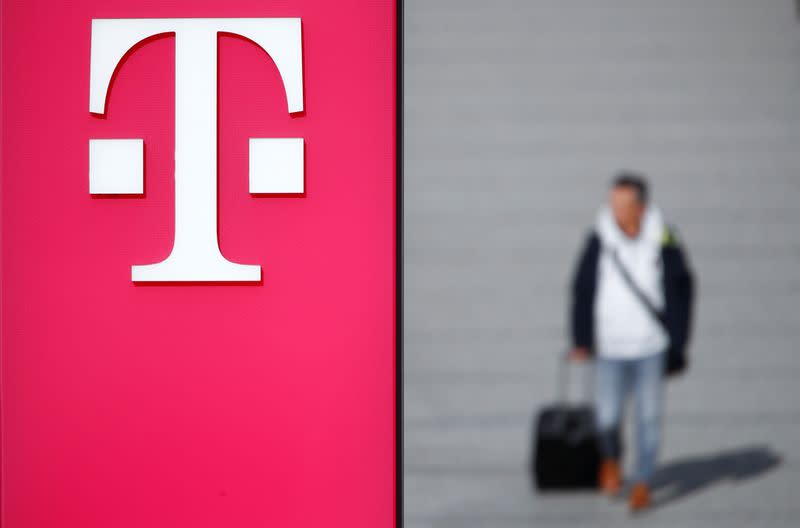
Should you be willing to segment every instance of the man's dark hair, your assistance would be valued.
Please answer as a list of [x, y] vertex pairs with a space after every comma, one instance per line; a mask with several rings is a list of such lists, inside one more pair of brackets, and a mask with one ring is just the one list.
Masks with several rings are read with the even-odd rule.
[[613, 188], [628, 188], [633, 189], [636, 193], [637, 198], [640, 203], [646, 204], [648, 200], [648, 185], [646, 180], [643, 175], [628, 171], [622, 171], [615, 178], [612, 185]]

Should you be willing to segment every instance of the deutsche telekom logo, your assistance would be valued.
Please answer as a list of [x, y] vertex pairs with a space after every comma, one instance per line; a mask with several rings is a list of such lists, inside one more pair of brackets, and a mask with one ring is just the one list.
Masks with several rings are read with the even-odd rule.
[[[158, 34], [175, 33], [175, 209], [174, 244], [170, 254], [163, 262], [132, 266], [132, 280], [145, 282], [164, 281], [258, 281], [261, 277], [261, 266], [233, 263], [221, 254], [217, 238], [217, 35], [221, 32], [237, 34], [253, 41], [267, 52], [278, 68], [286, 92], [289, 114], [303, 111], [301, 23], [300, 18], [255, 18], [177, 19], [97, 19], [92, 21], [90, 77], [90, 112], [103, 115], [111, 77], [123, 56], [139, 42]], [[251, 138], [249, 146], [249, 192], [254, 193], [303, 193], [303, 138]], [[143, 139], [89, 139], [89, 177], [91, 194], [143, 194]]]

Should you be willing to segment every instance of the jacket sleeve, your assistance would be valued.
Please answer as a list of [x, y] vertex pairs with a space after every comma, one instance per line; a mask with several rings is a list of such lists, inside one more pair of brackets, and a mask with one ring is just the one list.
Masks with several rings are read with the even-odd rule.
[[571, 337], [573, 346], [587, 347], [592, 353], [594, 345], [594, 320], [593, 311], [597, 279], [597, 266], [600, 249], [600, 240], [596, 233], [592, 231], [588, 236], [581, 253], [573, 276], [571, 288]]
[[672, 370], [683, 370], [687, 362], [686, 349], [690, 338], [693, 314], [693, 304], [695, 292], [695, 279], [689, 265], [686, 252], [677, 239], [673, 230], [669, 229], [665, 234], [662, 246], [662, 256], [664, 268], [665, 318], [671, 341], [671, 356], [670, 361]]

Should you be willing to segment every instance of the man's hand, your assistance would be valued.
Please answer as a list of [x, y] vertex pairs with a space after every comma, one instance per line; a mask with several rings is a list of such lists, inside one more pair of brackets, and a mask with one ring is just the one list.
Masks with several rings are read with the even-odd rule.
[[569, 352], [568, 357], [569, 360], [575, 362], [584, 362], [589, 360], [590, 356], [589, 351], [587, 347], [575, 347]]

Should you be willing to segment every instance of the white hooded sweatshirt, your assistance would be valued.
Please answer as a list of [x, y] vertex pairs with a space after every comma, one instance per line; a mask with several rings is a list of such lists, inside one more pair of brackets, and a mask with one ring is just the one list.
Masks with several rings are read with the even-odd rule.
[[662, 237], [665, 227], [662, 215], [657, 207], [648, 205], [643, 216], [641, 230], [635, 238], [630, 238], [621, 230], [608, 206], [602, 208], [597, 217], [596, 230], [601, 242], [601, 249], [598, 262], [597, 288], [594, 307], [595, 341], [598, 355], [602, 357], [628, 359], [645, 357], [665, 351], [669, 344], [669, 337], [663, 328], [632, 291], [613, 261], [612, 252], [616, 250], [620, 260], [640, 289], [657, 309], [664, 310], [664, 294], [662, 285], [663, 265], [661, 258]]

